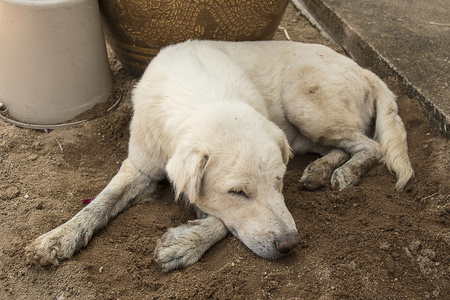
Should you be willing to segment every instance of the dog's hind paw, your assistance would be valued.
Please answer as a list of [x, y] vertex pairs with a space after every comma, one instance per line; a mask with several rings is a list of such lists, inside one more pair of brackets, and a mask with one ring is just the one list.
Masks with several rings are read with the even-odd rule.
[[359, 184], [361, 180], [361, 175], [356, 174], [352, 172], [351, 168], [344, 166], [342, 166], [334, 171], [331, 178], [331, 182], [332, 188], [340, 191], [350, 186], [355, 186]]
[[331, 176], [332, 169], [329, 165], [325, 164], [319, 164], [315, 161], [308, 165], [303, 174], [300, 180], [300, 182], [306, 189], [311, 190], [316, 190], [323, 187], [327, 185]]
[[300, 180], [300, 182], [306, 189], [311, 190], [315, 190], [325, 186], [329, 185], [330, 179], [334, 170], [339, 167], [343, 164], [349, 159], [349, 155], [341, 149], [335, 149], [331, 150], [328, 154], [310, 163], [305, 170]]
[[82, 236], [73, 231], [65, 229], [64, 227], [59, 227], [47, 233], [42, 235], [29, 244], [25, 249], [26, 258], [28, 263], [44, 265], [49, 265], [51, 264], [57, 266], [61, 260], [70, 258], [77, 249], [88, 242], [81, 240]]

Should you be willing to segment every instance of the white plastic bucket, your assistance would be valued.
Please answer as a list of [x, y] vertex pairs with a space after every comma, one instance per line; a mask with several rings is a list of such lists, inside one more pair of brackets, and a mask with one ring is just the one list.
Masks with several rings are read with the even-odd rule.
[[38, 124], [54, 124], [64, 122], [91, 108], [96, 104], [107, 100], [112, 91], [112, 82], [97, 0], [0, 0], [0, 101], [3, 105], [2, 110], [8, 109], [9, 115], [23, 122]]

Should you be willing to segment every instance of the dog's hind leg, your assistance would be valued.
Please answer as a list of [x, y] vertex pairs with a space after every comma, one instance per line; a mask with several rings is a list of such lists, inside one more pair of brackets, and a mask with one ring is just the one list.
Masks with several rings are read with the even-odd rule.
[[138, 201], [144, 195], [148, 193], [152, 193], [156, 190], [157, 182], [136, 168], [134, 164], [127, 158], [123, 163], [120, 170], [106, 187], [90, 204], [85, 207], [72, 218], [64, 224], [39, 237], [26, 247], [27, 260], [34, 263], [58, 265], [59, 261], [69, 258], [78, 250], [87, 245], [94, 233], [106, 225], [110, 219], [114, 217], [123, 210]]
[[330, 181], [333, 171], [338, 167], [342, 165], [348, 160], [350, 156], [343, 150], [338, 148], [334, 148], [325, 155], [318, 159], [310, 163], [306, 168], [300, 180], [300, 182], [306, 189], [311, 190], [315, 190], [328, 185]]
[[154, 254], [155, 260], [165, 273], [166, 272], [176, 269], [182, 268], [195, 263], [201, 258], [206, 251], [216, 243], [224, 238], [229, 231], [221, 220], [212, 216], [203, 213], [197, 209], [197, 214], [200, 219], [190, 221], [186, 224], [174, 228], [170, 228], [157, 243]]
[[342, 190], [349, 186], [359, 184], [363, 175], [371, 168], [380, 161], [381, 155], [379, 144], [362, 133], [356, 132], [350, 136], [337, 142], [337, 146], [343, 149], [352, 156], [348, 161], [333, 172], [331, 179], [331, 184], [334, 189]]
[[[283, 107], [287, 120], [297, 128], [304, 136], [315, 144], [319, 144], [332, 148], [340, 148], [351, 156], [347, 162], [334, 170], [331, 176], [331, 184], [333, 188], [341, 190], [349, 186], [358, 184], [365, 172], [380, 160], [381, 156], [380, 145], [375, 141], [367, 137], [364, 133], [369, 125], [372, 115], [370, 99], [366, 94], [364, 89], [350, 89], [347, 85], [345, 89], [335, 84], [327, 84], [325, 80], [316, 90], [305, 91], [305, 86], [298, 84], [291, 84], [285, 88], [285, 93], [282, 99]], [[323, 160], [331, 159], [334, 168], [346, 158], [342, 152], [336, 153]], [[321, 166], [317, 172], [321, 172]]]

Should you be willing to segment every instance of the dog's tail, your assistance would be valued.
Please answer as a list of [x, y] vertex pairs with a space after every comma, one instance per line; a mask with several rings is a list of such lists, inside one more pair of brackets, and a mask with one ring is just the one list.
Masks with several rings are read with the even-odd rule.
[[408, 154], [408, 150], [406, 136], [406, 131], [403, 123], [398, 114], [398, 109], [395, 95], [389, 89], [384, 82], [375, 75], [369, 71], [370, 82], [372, 83], [375, 100], [376, 112], [376, 121], [374, 138], [380, 145], [382, 156], [382, 160], [386, 165], [389, 170], [395, 174], [397, 178], [396, 189], [400, 192], [414, 174]]

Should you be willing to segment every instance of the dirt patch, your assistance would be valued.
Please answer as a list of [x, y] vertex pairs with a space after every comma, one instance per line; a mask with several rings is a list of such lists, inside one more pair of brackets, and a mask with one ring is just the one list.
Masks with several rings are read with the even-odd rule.
[[[209, 250], [198, 263], [186, 269], [163, 274], [153, 260], [153, 250], [157, 239], [169, 228], [195, 218], [193, 211], [173, 202], [172, 190], [167, 182], [163, 183], [162, 197], [154, 202], [134, 206], [114, 219], [107, 228], [96, 234], [89, 246], [58, 267], [42, 267], [26, 265], [23, 248], [31, 240], [68, 220], [85, 205], [81, 200], [95, 197], [114, 175], [127, 154], [128, 128], [131, 115], [130, 92], [135, 81], [111, 58], [115, 90], [111, 104], [123, 94], [120, 106], [106, 116], [76, 127], [45, 132], [22, 129], [0, 122], [0, 225], [0, 299], [167, 299], [171, 298], [264, 299], [397, 299], [450, 298], [450, 254], [449, 141], [433, 133], [416, 102], [401, 94], [393, 80], [386, 81], [398, 96], [400, 114], [406, 124], [411, 158], [416, 176], [400, 195], [394, 191], [395, 179], [382, 164], [368, 172], [359, 186], [339, 192], [328, 189], [312, 192], [301, 189], [298, 182], [304, 167], [317, 156], [311, 155], [293, 158], [286, 173], [284, 192], [287, 205], [293, 215], [303, 241], [293, 253], [278, 261], [269, 261], [257, 257], [238, 240], [230, 235]], [[336, 45], [323, 39], [307, 21], [297, 15], [290, 5], [282, 23], [293, 40], [325, 44], [337, 49]], [[284, 33], [280, 30], [275, 39], [284, 39]]]

